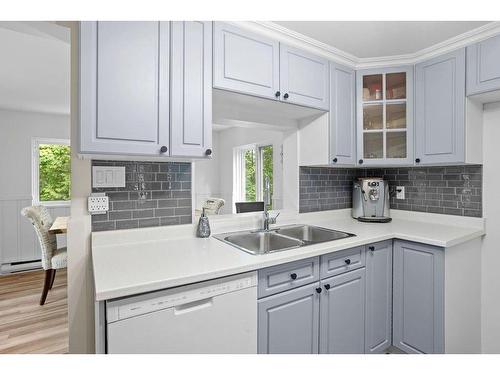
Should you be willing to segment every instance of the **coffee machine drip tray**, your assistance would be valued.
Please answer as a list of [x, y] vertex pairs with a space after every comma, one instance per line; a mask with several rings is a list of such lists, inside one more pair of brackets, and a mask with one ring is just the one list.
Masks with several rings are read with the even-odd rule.
[[392, 218], [390, 217], [368, 217], [364, 216], [366, 217], [358, 217], [357, 220], [361, 222], [384, 223], [387, 223], [392, 221]]

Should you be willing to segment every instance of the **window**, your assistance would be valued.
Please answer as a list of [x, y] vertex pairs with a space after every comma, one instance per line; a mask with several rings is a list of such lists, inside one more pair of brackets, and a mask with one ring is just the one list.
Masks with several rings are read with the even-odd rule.
[[32, 182], [33, 204], [56, 205], [67, 205], [70, 200], [71, 176], [71, 161], [69, 140], [57, 139], [42, 139], [38, 138], [32, 140]]
[[270, 186], [270, 203], [267, 208], [272, 209], [273, 186], [273, 145], [258, 146], [253, 145], [236, 148], [234, 154], [235, 158], [234, 189], [233, 196], [235, 202], [251, 202], [264, 200], [264, 191], [265, 177], [269, 178]]

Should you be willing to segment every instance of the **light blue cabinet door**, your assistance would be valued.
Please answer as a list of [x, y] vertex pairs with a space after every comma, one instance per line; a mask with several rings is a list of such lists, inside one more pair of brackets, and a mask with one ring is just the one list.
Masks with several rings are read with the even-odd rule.
[[467, 47], [467, 96], [490, 91], [500, 90], [500, 35], [495, 36]]
[[352, 271], [326, 279], [321, 281], [322, 294], [320, 304], [320, 353], [341, 354], [361, 354], [365, 352], [364, 348], [365, 336], [364, 324], [365, 308], [365, 267], [357, 270]]
[[304, 51], [282, 44], [280, 44], [280, 84], [281, 100], [285, 102], [327, 110], [329, 109], [329, 63], [327, 60]]
[[355, 70], [330, 62], [330, 145], [331, 163], [337, 165], [356, 165], [356, 160], [355, 120]]
[[461, 49], [429, 60], [416, 65], [416, 128], [415, 132], [416, 142], [416, 163], [424, 164], [465, 162], [465, 49]]
[[171, 156], [204, 157], [211, 155], [212, 141], [212, 22], [172, 22], [171, 71]]
[[394, 306], [393, 327], [393, 345], [408, 353], [444, 353], [444, 254], [443, 249], [410, 242], [395, 240], [394, 245], [394, 289], [393, 302]]
[[319, 313], [319, 305], [320, 295], [315, 289], [319, 287], [319, 283], [314, 283], [302, 287], [267, 297], [258, 301], [258, 353], [279, 354], [318, 354]]
[[392, 241], [384, 241], [367, 246], [366, 257], [366, 299], [365, 322], [365, 353], [384, 353], [392, 344]]
[[80, 27], [80, 153], [90, 153], [160, 155], [160, 148], [169, 144], [169, 22], [120, 22], [114, 21], [100, 22], [81, 22]]
[[220, 22], [215, 22], [213, 39], [214, 45], [214, 76], [213, 87], [269, 98], [277, 99], [276, 94], [279, 90], [279, 43], [274, 40], [249, 32], [240, 29], [232, 25]]

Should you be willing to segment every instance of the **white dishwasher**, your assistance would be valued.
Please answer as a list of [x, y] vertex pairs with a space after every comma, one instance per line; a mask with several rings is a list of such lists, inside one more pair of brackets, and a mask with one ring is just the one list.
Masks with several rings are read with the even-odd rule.
[[106, 321], [107, 353], [257, 353], [257, 281], [256, 272], [252, 272], [164, 290], [106, 302]]

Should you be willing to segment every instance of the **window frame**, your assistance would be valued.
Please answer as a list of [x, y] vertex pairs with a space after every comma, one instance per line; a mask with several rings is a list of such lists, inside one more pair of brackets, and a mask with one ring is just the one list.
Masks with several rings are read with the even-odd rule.
[[[266, 147], [274, 147], [273, 143], [265, 143], [261, 144], [252, 144], [235, 147], [233, 151], [233, 202], [245, 201], [246, 197], [245, 178], [246, 175], [245, 170], [245, 159], [244, 155], [246, 151], [253, 150], [255, 154], [255, 168], [256, 174], [255, 178], [256, 188], [256, 201], [263, 201], [263, 149]], [[233, 203], [233, 213], [237, 212]]]
[[66, 201], [58, 200], [60, 201], [40, 201], [39, 180], [39, 146], [44, 144], [55, 145], [65, 145], [71, 147], [69, 139], [47, 138], [43, 138], [37, 137], [31, 139], [32, 161], [32, 171], [31, 175], [32, 181], [32, 205], [42, 205], [50, 207], [69, 207], [71, 204], [71, 199]]

